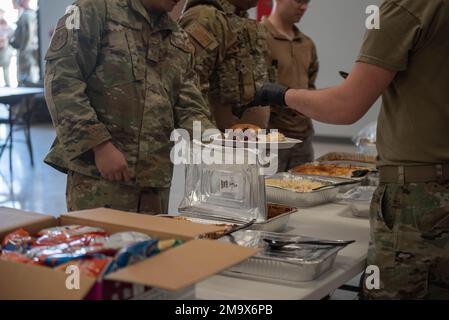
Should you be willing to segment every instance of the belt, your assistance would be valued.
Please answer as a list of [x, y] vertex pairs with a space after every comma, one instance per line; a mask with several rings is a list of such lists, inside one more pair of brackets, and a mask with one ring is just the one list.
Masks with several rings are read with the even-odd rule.
[[409, 183], [423, 183], [432, 182], [449, 181], [449, 164], [440, 164], [436, 165], [410, 166], [411, 167], [403, 166], [387, 166], [379, 168], [380, 178], [380, 183], [408, 184]]

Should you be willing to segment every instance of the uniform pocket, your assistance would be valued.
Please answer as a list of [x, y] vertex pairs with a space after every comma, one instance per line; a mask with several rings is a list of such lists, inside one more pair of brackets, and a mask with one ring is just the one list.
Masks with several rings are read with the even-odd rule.
[[419, 221], [417, 223], [418, 228], [422, 234], [422, 238], [429, 240], [436, 240], [449, 235], [449, 207], [443, 207], [441, 208], [437, 208], [431, 211], [427, 214]]
[[373, 197], [370, 210], [370, 216], [372, 228], [378, 231], [389, 232], [393, 232], [394, 224], [394, 209], [389, 206], [387, 196], [387, 185], [383, 186], [380, 186], [376, 191]]
[[112, 87], [144, 79], [144, 63], [140, 63], [140, 59], [135, 39], [132, 30], [123, 29], [119, 31], [111, 31], [107, 36], [107, 45], [103, 48], [104, 66], [104, 82], [106, 87]]

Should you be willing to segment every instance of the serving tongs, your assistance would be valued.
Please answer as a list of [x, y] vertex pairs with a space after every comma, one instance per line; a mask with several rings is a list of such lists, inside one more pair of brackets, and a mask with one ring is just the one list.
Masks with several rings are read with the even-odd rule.
[[341, 247], [345, 247], [356, 242], [355, 240], [347, 241], [342, 241], [320, 240], [305, 240], [291, 241], [287, 241], [268, 239], [267, 240], [266, 238], [262, 240], [267, 243], [271, 249], [277, 250], [282, 249], [290, 245], [307, 245], [326, 246]]

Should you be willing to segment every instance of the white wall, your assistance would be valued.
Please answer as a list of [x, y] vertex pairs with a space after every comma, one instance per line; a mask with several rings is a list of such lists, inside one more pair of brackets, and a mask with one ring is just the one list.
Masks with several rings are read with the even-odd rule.
[[72, 0], [40, 0], [39, 3], [40, 26], [40, 30], [42, 66], [43, 66], [43, 61], [46, 52], [49, 46], [50, 38], [50, 34], [57, 22], [59, 18], [63, 16], [67, 7], [75, 1]]
[[[365, 31], [365, 21], [367, 17], [365, 11], [368, 5], [380, 5], [381, 0], [311, 0], [309, 11], [300, 25], [301, 30], [310, 36], [316, 42], [321, 68], [317, 83], [318, 88], [324, 88], [338, 84], [341, 80], [338, 74], [338, 70], [350, 71], [358, 55]], [[377, 102], [375, 106], [371, 110], [363, 119], [353, 126], [333, 126], [316, 123], [316, 130], [318, 135], [338, 137], [349, 137], [354, 135], [367, 124], [377, 120], [377, 116], [380, 108], [380, 102]]]

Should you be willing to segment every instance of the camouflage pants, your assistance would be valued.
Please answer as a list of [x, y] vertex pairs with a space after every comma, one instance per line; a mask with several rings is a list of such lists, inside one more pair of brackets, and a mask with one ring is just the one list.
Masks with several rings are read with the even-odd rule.
[[168, 210], [170, 190], [167, 188], [142, 188], [135, 186], [128, 186], [102, 179], [98, 179], [79, 174], [72, 171], [68, 173], [66, 197], [67, 201], [67, 206], [69, 211], [76, 211], [103, 207], [117, 210], [147, 214], [167, 214]]
[[370, 299], [449, 299], [449, 182], [443, 183], [427, 183], [400, 185], [390, 184], [379, 187], [375, 194], [371, 209], [371, 241], [368, 256], [368, 265], [378, 266], [380, 270], [380, 290], [369, 290], [364, 287], [364, 297]]
[[279, 150], [279, 159], [278, 172], [286, 172], [289, 170], [301, 165], [315, 161], [314, 160], [314, 152], [312, 140], [313, 140], [313, 136], [311, 136], [306, 139], [304, 139], [303, 143], [297, 145], [291, 149], [287, 150]]

